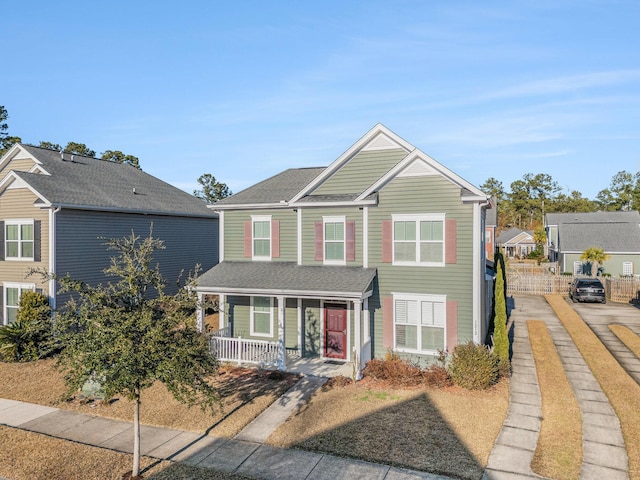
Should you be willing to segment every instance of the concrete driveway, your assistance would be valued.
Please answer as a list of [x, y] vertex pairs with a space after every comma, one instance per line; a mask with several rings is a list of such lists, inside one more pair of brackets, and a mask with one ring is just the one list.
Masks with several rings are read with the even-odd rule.
[[640, 336], [640, 310], [633, 305], [609, 302], [605, 304], [589, 303], [573, 303], [568, 299], [569, 303], [609, 350], [623, 367], [636, 381], [640, 384], [640, 360], [609, 330], [609, 325], [622, 325], [627, 327], [635, 333]]

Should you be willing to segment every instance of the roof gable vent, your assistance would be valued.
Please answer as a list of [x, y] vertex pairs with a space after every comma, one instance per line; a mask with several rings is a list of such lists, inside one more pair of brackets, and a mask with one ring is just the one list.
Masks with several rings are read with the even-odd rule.
[[437, 172], [425, 162], [418, 159], [412, 162], [397, 175], [397, 177], [409, 177], [428, 176], [437, 175]]
[[393, 149], [402, 148], [399, 144], [383, 133], [379, 133], [361, 149], [362, 151], [381, 150]]

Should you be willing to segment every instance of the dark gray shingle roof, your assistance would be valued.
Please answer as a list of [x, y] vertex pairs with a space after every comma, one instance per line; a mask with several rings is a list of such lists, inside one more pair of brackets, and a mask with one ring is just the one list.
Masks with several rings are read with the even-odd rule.
[[590, 225], [580, 224], [563, 224], [559, 226], [560, 243], [560, 247], [563, 252], [582, 252], [590, 247], [595, 247], [602, 248], [606, 253], [635, 252], [640, 252], [640, 226], [636, 223], [621, 223], [614, 225], [603, 223], [595, 223]]
[[546, 219], [547, 225], [598, 223], [631, 223], [640, 224], [640, 213], [636, 211], [617, 211], [615, 212], [608, 212], [552, 213], [546, 214]]
[[216, 206], [239, 205], [277, 204], [284, 200], [288, 202], [324, 170], [326, 167], [315, 167], [313, 168], [303, 168], [289, 169], [267, 179], [231, 196], [221, 200], [215, 204]]
[[499, 245], [503, 245], [509, 242], [519, 235], [523, 233], [527, 233], [528, 235], [532, 237], [532, 231], [524, 231], [515, 227], [513, 227], [501, 233], [501, 234], [496, 237], [496, 243]]
[[291, 262], [236, 262], [224, 261], [203, 274], [198, 280], [198, 290], [204, 290], [225, 292], [252, 291], [257, 293], [264, 292], [292, 294], [303, 292], [324, 292], [333, 296], [348, 297], [359, 297], [367, 291], [376, 273], [376, 269], [370, 269], [359, 267], [329, 266], [301, 266]]
[[15, 172], [17, 176], [24, 180], [52, 204], [61, 204], [67, 207], [138, 212], [167, 215], [212, 217], [216, 215], [199, 199], [163, 181], [129, 165], [75, 155], [65, 154], [63, 161], [59, 152], [23, 144], [24, 149], [36, 158], [50, 175], [24, 172]]

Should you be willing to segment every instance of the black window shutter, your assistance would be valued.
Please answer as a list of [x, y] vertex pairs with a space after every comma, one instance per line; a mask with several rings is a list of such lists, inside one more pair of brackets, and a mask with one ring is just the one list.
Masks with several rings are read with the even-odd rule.
[[34, 220], [34, 261], [38, 262], [41, 261], [41, 220]]

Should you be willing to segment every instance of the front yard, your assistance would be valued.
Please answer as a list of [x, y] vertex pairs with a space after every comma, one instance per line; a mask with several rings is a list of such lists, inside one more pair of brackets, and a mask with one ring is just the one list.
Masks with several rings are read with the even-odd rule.
[[402, 389], [391, 389], [382, 384], [365, 379], [357, 385], [326, 387], [316, 393], [309, 404], [272, 434], [266, 442], [277, 447], [311, 450], [448, 475], [468, 479], [477, 479], [481, 477], [490, 453], [505, 418], [508, 406], [508, 381], [502, 381], [487, 391], [469, 391], [458, 387]]

